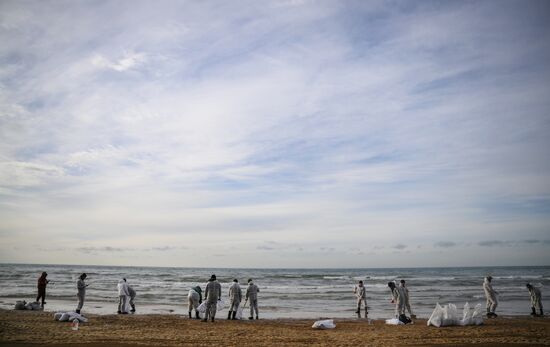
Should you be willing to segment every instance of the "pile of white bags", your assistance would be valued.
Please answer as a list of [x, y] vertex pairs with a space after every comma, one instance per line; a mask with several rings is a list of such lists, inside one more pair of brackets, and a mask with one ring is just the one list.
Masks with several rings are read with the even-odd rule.
[[328, 320], [320, 320], [315, 322], [312, 326], [312, 328], [317, 329], [334, 329], [336, 326], [332, 319]]
[[85, 322], [83, 323], [89, 322], [87, 318], [75, 312], [58, 312], [54, 314], [54, 319], [57, 321], [62, 321], [60, 322], [69, 321], [74, 321], [74, 319], [76, 319], [80, 322]]
[[23, 300], [24, 301], [16, 301], [16, 303], [14, 307], [15, 310], [43, 310], [43, 308], [40, 304], [39, 302], [27, 302]]
[[450, 326], [456, 326], [479, 325], [483, 324], [483, 318], [481, 304], [477, 304], [473, 310], [470, 309], [469, 303], [465, 303], [462, 315], [459, 315], [457, 308], [454, 304], [449, 304], [442, 307], [438, 303], [436, 306], [432, 314], [427, 322], [428, 326], [432, 325], [437, 327]]
[[387, 319], [385, 322], [386, 324], [391, 325], [402, 325], [406, 324], [404, 323], [397, 318], [392, 318], [394, 319]]

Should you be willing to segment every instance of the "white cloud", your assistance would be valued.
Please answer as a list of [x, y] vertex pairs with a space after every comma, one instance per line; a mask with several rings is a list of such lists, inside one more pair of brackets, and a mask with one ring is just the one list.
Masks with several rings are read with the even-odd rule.
[[98, 67], [112, 69], [116, 71], [121, 72], [134, 68], [146, 62], [146, 57], [144, 53], [130, 53], [126, 52], [123, 56], [119, 58], [114, 61], [111, 61], [105, 57], [97, 53], [91, 60], [92, 64]]

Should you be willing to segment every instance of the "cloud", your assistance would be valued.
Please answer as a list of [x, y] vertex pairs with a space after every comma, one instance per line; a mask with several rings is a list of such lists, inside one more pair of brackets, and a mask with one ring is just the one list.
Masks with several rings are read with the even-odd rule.
[[183, 246], [159, 246], [155, 247], [151, 247], [150, 250], [153, 251], [162, 251], [162, 252], [166, 251], [170, 251], [179, 250], [188, 249], [187, 247]]
[[99, 253], [103, 252], [110, 253], [112, 252], [116, 253], [123, 252], [132, 251], [135, 249], [127, 248], [123, 248], [106, 246], [104, 247], [78, 247], [77, 250], [84, 253]]
[[121, 72], [134, 68], [146, 62], [146, 55], [143, 53], [125, 53], [122, 57], [114, 61], [109, 60], [105, 57], [99, 54], [97, 54], [92, 58], [91, 63], [96, 66], [102, 68], [106, 68]]
[[478, 245], [484, 247], [510, 247], [531, 246], [540, 244], [545, 245], [549, 243], [549, 240], [541, 240], [529, 239], [527, 240], [509, 240], [505, 241], [499, 240], [490, 240], [482, 241], [478, 242]]
[[500, 247], [511, 244], [509, 242], [505, 242], [500, 240], [489, 240], [485, 241], [481, 241], [477, 244], [480, 246], [485, 247]]
[[333, 247], [320, 247], [320, 250], [324, 252], [334, 252], [336, 249]]
[[398, 244], [392, 247], [395, 249], [400, 250], [405, 250], [403, 249], [407, 248], [407, 246], [402, 244]]
[[292, 250], [301, 251], [305, 250], [303, 248], [296, 244], [290, 243], [286, 243], [271, 241], [264, 241], [263, 243], [257, 246], [256, 247], [257, 250], [268, 251], [272, 251], [276, 250], [281, 251], [287, 251]]
[[434, 242], [434, 247], [447, 248], [449, 248], [457, 246], [457, 243], [456, 243], [452, 241], [440, 241], [435, 243]]
[[44, 163], [17, 161], [7, 161], [3, 162], [0, 162], [0, 181], [12, 188], [20, 188], [41, 186], [47, 183], [62, 177], [65, 176], [65, 170], [62, 168], [55, 165]]

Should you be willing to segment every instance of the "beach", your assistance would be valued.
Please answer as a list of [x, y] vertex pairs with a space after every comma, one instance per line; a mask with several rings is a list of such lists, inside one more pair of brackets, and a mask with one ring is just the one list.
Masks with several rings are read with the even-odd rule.
[[223, 315], [213, 323], [205, 323], [179, 315], [88, 315], [89, 322], [81, 324], [78, 331], [72, 331], [70, 323], [54, 321], [52, 312], [43, 312], [0, 310], [0, 346], [18, 346], [38, 344], [46, 346], [63, 346], [68, 347], [85, 346], [90, 347], [103, 345], [116, 346], [205, 346], [210, 345], [239, 346], [299, 346], [304, 345], [327, 346], [470, 346], [474, 345], [493, 346], [503, 345], [516, 346], [550, 345], [550, 320], [546, 318], [518, 317], [500, 317], [496, 319], [486, 320], [484, 325], [480, 326], [435, 328], [426, 326], [426, 319], [416, 320], [414, 324], [405, 326], [387, 326], [383, 320], [374, 320], [370, 325], [366, 319], [349, 319], [335, 320], [336, 328], [331, 330], [315, 330], [311, 328], [314, 319], [289, 319], [226, 321]]

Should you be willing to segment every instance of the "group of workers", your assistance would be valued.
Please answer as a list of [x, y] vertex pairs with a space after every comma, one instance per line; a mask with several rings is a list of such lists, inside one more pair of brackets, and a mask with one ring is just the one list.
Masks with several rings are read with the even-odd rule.
[[[486, 298], [486, 302], [487, 318], [494, 318], [498, 316], [495, 312], [498, 305], [498, 292], [492, 288], [492, 277], [488, 276], [484, 278], [483, 288], [485, 293]], [[526, 287], [530, 294], [531, 308], [532, 312], [531, 313], [532, 316], [537, 316], [536, 309], [538, 307], [541, 316], [543, 316], [543, 310], [541, 293], [540, 289], [535, 287], [531, 284], [527, 282]]]
[[126, 278], [120, 279], [117, 286], [119, 297], [118, 309], [117, 314], [128, 314], [128, 303], [131, 308], [130, 312], [134, 314], [136, 310], [135, 307], [135, 302], [136, 292], [127, 282]]
[[[119, 298], [117, 314], [128, 314], [128, 311], [134, 313], [136, 310], [134, 301], [136, 296], [136, 292], [127, 282], [126, 278], [124, 278], [119, 281], [117, 286]], [[78, 303], [75, 312], [80, 314], [85, 301], [86, 293], [86, 288], [90, 285], [85, 282], [87, 277], [87, 273], [82, 273], [78, 278], [76, 285], [77, 289], [77, 295]], [[38, 290], [38, 295], [36, 301], [42, 300], [41, 305], [42, 309], [44, 307], [46, 294], [46, 285], [50, 282], [47, 278], [48, 274], [44, 271], [39, 278], [37, 286]], [[128, 303], [132, 309], [128, 310]]]
[[[417, 318], [412, 313], [409, 300], [409, 292], [405, 280], [401, 280], [398, 286], [393, 282], [387, 282], [391, 292], [391, 302], [395, 304], [395, 313], [397, 318], [406, 321], [407, 310], [411, 318]], [[221, 285], [213, 273], [208, 281], [205, 290], [205, 317], [201, 320], [206, 323], [209, 319], [213, 322], [216, 314], [218, 301], [222, 298]], [[127, 282], [124, 277], [117, 284], [119, 298], [117, 314], [128, 314], [128, 303], [131, 308], [130, 312], [134, 313], [136, 292]], [[498, 292], [492, 288], [492, 276], [484, 277], [483, 287], [486, 299], [487, 318], [498, 317], [495, 312], [498, 305]], [[242, 290], [236, 278], [229, 288], [229, 309], [227, 319], [235, 320], [242, 300]], [[254, 284], [252, 279], [248, 279], [248, 285], [246, 290], [244, 307], [249, 302], [250, 315], [248, 319], [259, 319], [258, 308], [258, 299], [259, 287]], [[188, 293], [188, 310], [189, 318], [192, 318], [192, 310], [195, 309], [195, 318], [200, 319], [199, 307], [202, 303], [202, 290], [199, 285], [190, 289]], [[526, 287], [530, 294], [532, 315], [537, 316], [536, 309], [539, 308], [540, 316], [544, 316], [540, 289], [527, 282]], [[360, 318], [362, 306], [367, 317], [368, 313], [366, 294], [366, 289], [362, 280], [354, 288], [354, 293], [357, 299], [357, 308], [356, 312]], [[77, 281], [77, 295], [78, 301], [76, 313], [80, 313], [85, 301], [86, 289], [89, 284], [84, 283], [87, 277], [86, 273], [82, 273]], [[43, 272], [39, 278], [37, 286], [38, 292], [36, 302], [42, 301], [40, 306], [44, 307], [46, 294], [46, 286], [50, 282], [47, 278], [47, 273]]]
[[[409, 301], [409, 292], [405, 280], [401, 280], [398, 287], [395, 282], [388, 282], [388, 286], [391, 291], [391, 303], [395, 303], [395, 311], [396, 317], [406, 321], [404, 316], [407, 309], [412, 319], [417, 317], [412, 312]], [[361, 318], [361, 308], [364, 307], [365, 317], [368, 315], [368, 307], [366, 297], [366, 289], [362, 280], [360, 280], [353, 290], [357, 300], [357, 308], [355, 312]]]
[[[128, 303], [131, 308], [130, 312], [135, 313], [136, 310], [134, 301], [136, 296], [136, 292], [127, 282], [126, 278], [120, 279], [117, 286], [119, 299], [118, 304], [117, 314], [128, 314]], [[77, 295], [78, 301], [77, 308], [75, 312], [80, 314], [80, 312], [84, 304], [86, 292], [86, 288], [90, 285], [85, 283], [87, 277], [87, 273], [82, 273], [77, 281]]]
[[[411, 318], [417, 318], [412, 312], [409, 300], [409, 292], [405, 280], [401, 280], [398, 287], [394, 281], [388, 283], [391, 293], [391, 302], [395, 304], [395, 314], [398, 319], [404, 322], [411, 321], [406, 315], [407, 310]], [[498, 304], [497, 291], [492, 288], [492, 276], [488, 276], [484, 278], [483, 288], [486, 298], [486, 302], [487, 318], [493, 318], [497, 317], [495, 311]], [[531, 284], [527, 282], [526, 287], [530, 293], [531, 309], [531, 316], [537, 316], [536, 308], [539, 308], [539, 315], [543, 316], [543, 310], [541, 293], [540, 289], [535, 287]], [[357, 308], [356, 312], [360, 318], [362, 304], [364, 306], [365, 314], [365, 318], [368, 314], [368, 308], [366, 298], [366, 290], [363, 281], [359, 281], [357, 286], [353, 289], [357, 299]]]
[[[205, 315], [201, 322], [206, 322], [210, 320], [214, 323], [218, 301], [222, 299], [221, 285], [217, 280], [216, 275], [212, 274], [205, 288]], [[238, 310], [242, 301], [242, 290], [239, 284], [238, 279], [234, 279], [229, 289], [229, 309], [227, 319], [235, 320], [237, 315]], [[244, 307], [248, 301], [249, 303], [250, 314], [248, 318], [251, 320], [255, 318], [259, 320], [258, 305], [258, 294], [260, 291], [257, 285], [254, 284], [252, 279], [248, 279], [248, 285], [246, 290]], [[192, 319], [192, 311], [195, 310], [195, 318], [200, 320], [199, 307], [202, 303], [202, 290], [200, 286], [196, 286], [189, 290], [188, 297], [188, 316]]]

